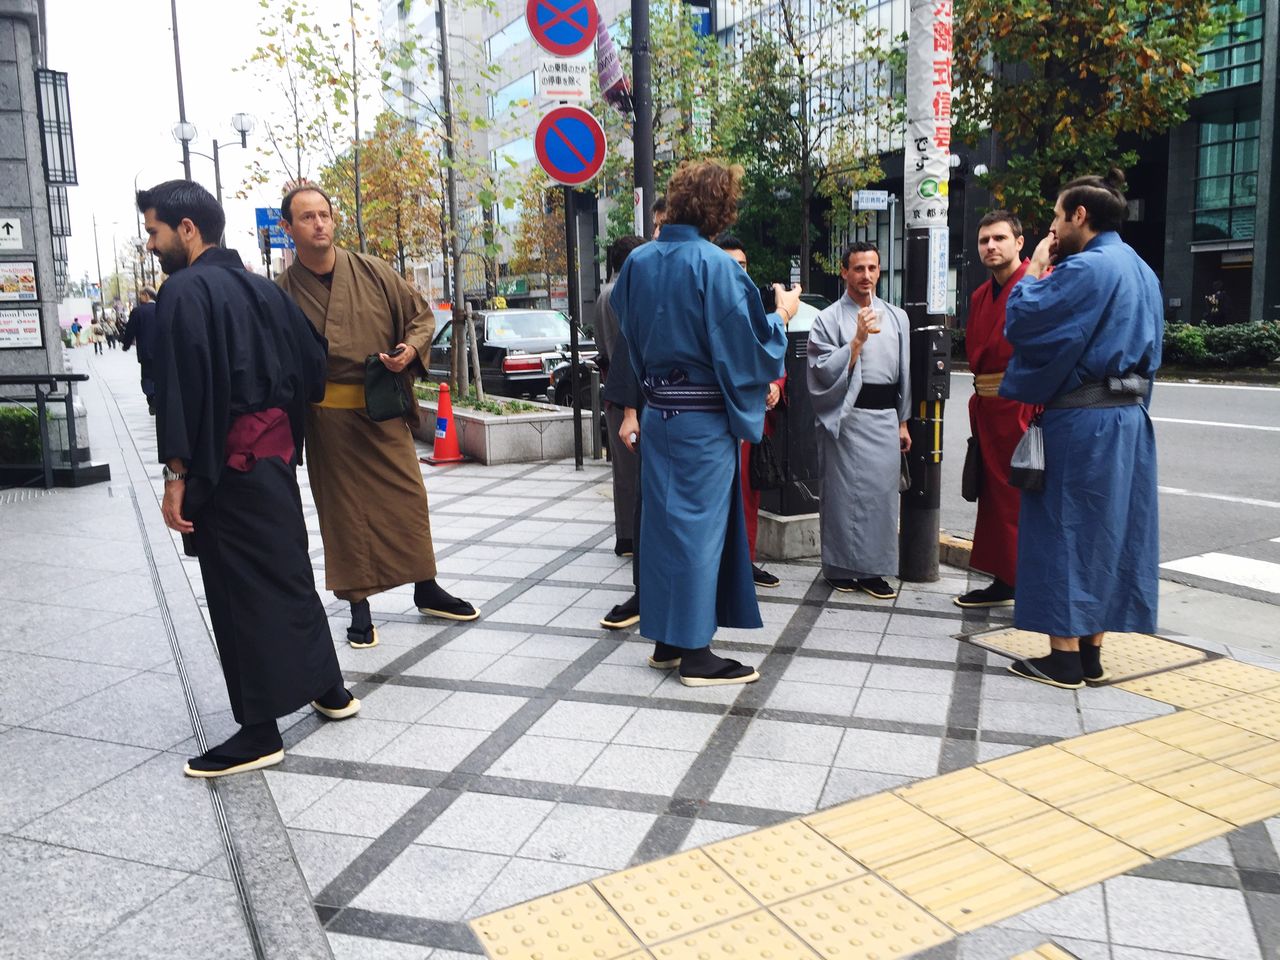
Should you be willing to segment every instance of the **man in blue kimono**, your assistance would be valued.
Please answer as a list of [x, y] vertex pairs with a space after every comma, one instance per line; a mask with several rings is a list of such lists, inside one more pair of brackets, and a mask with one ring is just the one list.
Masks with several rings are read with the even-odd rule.
[[761, 627], [748, 553], [738, 474], [738, 440], [759, 441], [762, 435], [767, 385], [781, 374], [786, 343], [785, 325], [798, 307], [798, 290], [778, 290], [778, 313], [766, 315], [757, 288], [730, 257], [707, 240], [734, 222], [742, 171], [710, 160], [683, 164], [669, 183], [665, 224], [658, 239], [632, 252], [622, 269], [610, 297], [647, 400], [640, 422], [641, 474], [640, 633], [656, 642], [650, 665], [659, 669], [678, 668], [682, 684], [693, 686], [750, 683], [760, 677], [752, 667], [711, 654], [710, 642], [717, 627]]
[[1006, 335], [1014, 350], [999, 396], [1045, 407], [1042, 420], [1045, 474], [1043, 491], [1023, 490], [1019, 526], [1015, 626], [1050, 636], [1050, 654], [1016, 662], [1009, 667], [1014, 674], [1058, 687], [1075, 688], [1109, 677], [1100, 660], [1105, 631], [1150, 632], [1156, 628], [1158, 584], [1158, 528], [1155, 436], [1147, 411], [1153, 374], [1160, 365], [1163, 325], [1161, 288], [1152, 271], [1117, 234], [1127, 212], [1122, 179], [1087, 177], [1069, 182], [1058, 197], [1049, 236], [1037, 246], [1024, 280], [1010, 291], [1006, 308]]

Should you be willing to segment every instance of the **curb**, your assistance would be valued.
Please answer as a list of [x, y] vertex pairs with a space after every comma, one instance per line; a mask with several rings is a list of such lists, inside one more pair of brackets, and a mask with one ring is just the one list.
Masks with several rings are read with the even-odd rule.
[[972, 540], [941, 532], [939, 540], [939, 558], [941, 563], [965, 569], [969, 569], [972, 550]]

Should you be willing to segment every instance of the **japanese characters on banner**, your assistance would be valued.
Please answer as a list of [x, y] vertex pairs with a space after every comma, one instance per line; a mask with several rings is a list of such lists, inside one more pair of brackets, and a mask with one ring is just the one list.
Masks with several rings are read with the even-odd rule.
[[909, 229], [946, 226], [947, 222], [951, 143], [952, 53], [953, 0], [910, 0], [910, 19], [908, 39], [906, 87], [907, 127], [905, 158], [905, 226]]

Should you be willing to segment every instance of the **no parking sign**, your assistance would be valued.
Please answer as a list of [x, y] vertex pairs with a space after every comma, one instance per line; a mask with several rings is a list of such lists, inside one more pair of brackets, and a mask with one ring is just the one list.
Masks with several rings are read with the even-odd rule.
[[565, 57], [574, 57], [590, 48], [595, 41], [598, 27], [598, 13], [594, 0], [526, 0], [526, 20], [532, 37], [539, 46], [556, 56]]
[[601, 170], [606, 154], [606, 143], [604, 131], [594, 116], [587, 110], [574, 106], [562, 106], [549, 111], [540, 122], [534, 137], [535, 152], [540, 165], [553, 180], [567, 186], [578, 186], [592, 179]]

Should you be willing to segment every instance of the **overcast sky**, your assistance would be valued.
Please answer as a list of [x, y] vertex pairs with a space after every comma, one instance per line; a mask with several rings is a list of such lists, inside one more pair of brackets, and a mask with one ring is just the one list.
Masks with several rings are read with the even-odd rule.
[[[73, 233], [69, 240], [69, 276], [98, 278], [94, 252], [93, 217], [96, 213], [104, 279], [113, 269], [113, 238], [122, 244], [137, 233], [133, 196], [135, 176], [140, 187], [182, 176], [181, 149], [170, 133], [178, 114], [169, 0], [47, 0], [48, 68], [68, 72], [79, 185], [68, 190]], [[277, 101], [256, 89], [251, 72], [237, 72], [259, 43], [258, 22], [262, 12], [257, 0], [177, 0], [186, 114], [200, 134], [192, 149], [211, 155], [213, 138], [220, 142], [224, 197], [230, 198], [244, 182], [257, 134], [250, 134], [250, 150], [241, 149], [230, 119], [235, 112], [263, 114]], [[254, 232], [254, 208], [278, 203], [280, 190], [261, 188], [247, 200], [226, 199], [227, 243], [251, 262], [260, 263]], [[192, 155], [192, 177], [214, 191], [213, 162]], [[313, 5], [339, 20], [346, 16], [347, 0], [313, 0]], [[366, 3], [376, 13], [378, 3]]]

